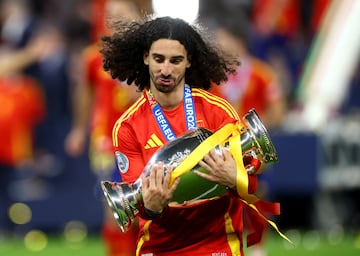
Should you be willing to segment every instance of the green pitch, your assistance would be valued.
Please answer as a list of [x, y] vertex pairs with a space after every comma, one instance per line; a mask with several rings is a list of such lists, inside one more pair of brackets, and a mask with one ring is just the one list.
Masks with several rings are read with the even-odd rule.
[[360, 256], [360, 233], [357, 235], [344, 235], [343, 233], [327, 235], [314, 231], [308, 231], [300, 232], [296, 230], [292, 230], [284, 233], [294, 244], [293, 246], [278, 235], [272, 232], [265, 241], [265, 247], [267, 250], [269, 256], [335, 256]]
[[[313, 231], [299, 232], [292, 231], [285, 234], [294, 242], [295, 246], [293, 246], [274, 233], [269, 234], [264, 243], [267, 252], [267, 256], [330, 256], [360, 256], [360, 234], [354, 235], [341, 235], [331, 237]], [[21, 239], [0, 239], [0, 255], [13, 256], [62, 256], [66, 255], [87, 256], [106, 256], [102, 243], [99, 237], [95, 235], [89, 236], [80, 241], [74, 241], [70, 242], [66, 240], [61, 236], [48, 236], [45, 243], [40, 241], [31, 241], [34, 243], [29, 247], [28, 243]], [[246, 255], [249, 255], [249, 249], [245, 249]]]
[[62, 256], [66, 255], [87, 256], [105, 256], [105, 252], [101, 241], [98, 236], [93, 236], [85, 238], [81, 241], [75, 242], [70, 242], [66, 240], [61, 236], [51, 236], [47, 237], [45, 245], [42, 241], [33, 241], [33, 246], [26, 245], [26, 242], [22, 239], [0, 239], [0, 255], [13, 256]]

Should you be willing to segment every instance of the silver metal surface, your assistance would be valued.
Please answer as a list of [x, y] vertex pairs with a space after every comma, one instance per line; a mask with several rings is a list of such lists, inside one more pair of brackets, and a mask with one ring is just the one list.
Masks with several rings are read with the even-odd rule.
[[[138, 208], [142, 202], [141, 185], [140, 177], [137, 181], [131, 184], [123, 182], [120, 183], [107, 181], [101, 181], [101, 186], [109, 207], [112, 209], [114, 216], [123, 232], [128, 231], [135, 218], [139, 213]], [[278, 158], [276, 151], [271, 141], [268, 133], [255, 110], [251, 109], [243, 118], [244, 128], [240, 131], [242, 154], [243, 156], [250, 155], [259, 159], [262, 164], [277, 162]], [[171, 164], [174, 169], [199, 145], [208, 137], [213, 134], [205, 128], [198, 128], [172, 141], [165, 145], [160, 150], [155, 153], [143, 170], [143, 174], [149, 175], [151, 166], [156, 162], [163, 161], [165, 168]], [[247, 171], [251, 172], [255, 170], [251, 168]], [[226, 142], [225, 147], [230, 146]], [[193, 169], [199, 168], [199, 166], [195, 166]], [[220, 193], [225, 190], [219, 189]], [[219, 150], [219, 145], [215, 148]], [[186, 200], [191, 200], [194, 198], [190, 198]]]

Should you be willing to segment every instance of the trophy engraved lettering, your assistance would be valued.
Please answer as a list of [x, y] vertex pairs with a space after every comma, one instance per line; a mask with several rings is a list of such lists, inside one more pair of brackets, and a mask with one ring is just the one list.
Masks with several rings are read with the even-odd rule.
[[[141, 179], [140, 177], [132, 184], [121, 182], [101, 181], [101, 186], [107, 202], [113, 213], [122, 231], [126, 232], [130, 227], [139, 212], [137, 207], [142, 200], [141, 189]], [[244, 126], [240, 132], [240, 141], [243, 157], [250, 156], [259, 160], [262, 165], [277, 162], [278, 156], [267, 131], [255, 110], [253, 109], [243, 116], [243, 124]], [[166, 144], [153, 155], [143, 170], [143, 174], [150, 175], [150, 170], [152, 165], [160, 161], [164, 163], [165, 171], [170, 164], [174, 169], [186, 158], [191, 154], [193, 150], [214, 133], [204, 128], [198, 128], [188, 132], [172, 141]], [[193, 170], [206, 171], [198, 165], [193, 167], [190, 171], [182, 175], [176, 190], [174, 193], [172, 201], [176, 203], [181, 204], [214, 197], [223, 195], [227, 192], [227, 188], [204, 179], [193, 173]], [[221, 155], [221, 146], [217, 145], [214, 150]], [[249, 172], [255, 172], [254, 168], [251, 166], [245, 169]], [[223, 147], [228, 148], [230, 144], [226, 141]]]

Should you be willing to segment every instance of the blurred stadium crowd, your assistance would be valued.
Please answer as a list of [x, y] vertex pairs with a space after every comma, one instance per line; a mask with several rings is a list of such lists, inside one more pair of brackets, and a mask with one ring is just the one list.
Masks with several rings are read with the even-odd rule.
[[[76, 105], [80, 101], [75, 96], [82, 72], [81, 54], [86, 47], [98, 40], [104, 17], [104, 0], [0, 0], [0, 209], [0, 239], [10, 231], [16, 235], [22, 236], [33, 230], [40, 230], [44, 232], [64, 232], [71, 227], [86, 233], [99, 232], [103, 216], [102, 197], [98, 188], [98, 176], [91, 168], [91, 157], [86, 150], [75, 156], [66, 151], [65, 142], [72, 126]], [[268, 168], [263, 177], [263, 194], [284, 204], [279, 221], [281, 228], [320, 229], [327, 231], [334, 227], [358, 232], [360, 226], [359, 191], [360, 185], [360, 79], [359, 51], [354, 52], [357, 58], [348, 78], [344, 94], [338, 107], [331, 110], [331, 115], [320, 129], [312, 130], [305, 129], [296, 113], [305, 107], [300, 96], [306, 85], [301, 85], [302, 76], [325, 17], [335, 0], [203, 0], [199, 3], [199, 21], [212, 31], [216, 39], [231, 51], [235, 51], [229, 43], [236, 38], [243, 40], [241, 76], [230, 79], [234, 84], [241, 84], [249, 78], [250, 66], [246, 61], [250, 56], [267, 66], [258, 65], [258, 69], [275, 75], [277, 87], [268, 90], [262, 85], [250, 87], [261, 90], [254, 94], [251, 102], [265, 102], [257, 108], [265, 110], [261, 114], [278, 150], [280, 162]], [[245, 106], [237, 106], [244, 88], [229, 85], [222, 91], [216, 92], [225, 96], [243, 113]], [[137, 0], [137, 4], [144, 13], [152, 14], [154, 9], [151, 0]], [[91, 145], [88, 136], [86, 146]], [[251, 83], [258, 83], [258, 77]], [[280, 115], [274, 122], [276, 115]]]

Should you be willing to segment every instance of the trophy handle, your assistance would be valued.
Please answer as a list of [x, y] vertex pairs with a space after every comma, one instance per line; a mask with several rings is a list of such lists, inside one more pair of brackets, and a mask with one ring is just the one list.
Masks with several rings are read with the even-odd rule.
[[[141, 188], [141, 177], [133, 183], [101, 181], [101, 186], [107, 202], [113, 213], [115, 218], [123, 232], [128, 231], [139, 212], [136, 206], [142, 201]], [[243, 118], [243, 122], [244, 126], [240, 132], [240, 140], [243, 157], [251, 155], [254, 159], [260, 160], [246, 171], [256, 173], [260, 172], [254, 166], [278, 161], [278, 156], [267, 131], [255, 110], [251, 109]], [[184, 151], [190, 152], [213, 133], [203, 128], [200, 128], [184, 135], [178, 139], [187, 140], [187, 147], [181, 148], [181, 140], [175, 140], [164, 146], [159, 152], [163, 153], [166, 152], [160, 159], [153, 156], [145, 167], [142, 173], [149, 174], [151, 165], [155, 162], [160, 160], [166, 162], [166, 164], [172, 164], [176, 163], [175, 167], [188, 155]], [[188, 172], [182, 176], [182, 180], [177, 189], [180, 201], [189, 201], [208, 196], [212, 197], [225, 193], [226, 189], [223, 187], [200, 178], [192, 172]], [[168, 155], [173, 156], [181, 156], [175, 161], [169, 160]], [[200, 189], [201, 193], [194, 196]], [[227, 141], [225, 146], [230, 146]], [[176, 191], [173, 198], [176, 198]], [[181, 190], [182, 183], [184, 189]], [[192, 189], [187, 188], [192, 185]], [[195, 169], [200, 167], [196, 165]]]
[[141, 179], [138, 179], [135, 183], [131, 184], [123, 182], [117, 183], [119, 182], [101, 181], [101, 186], [108, 205], [111, 209], [116, 220], [120, 227], [121, 231], [125, 233], [130, 229], [131, 225], [134, 221], [139, 212], [136, 205], [141, 202], [142, 198], [141, 193]]
[[243, 120], [246, 127], [246, 131], [241, 131], [241, 144], [243, 152], [246, 154], [247, 151], [253, 151], [257, 156], [261, 162], [265, 164], [278, 162], [278, 156], [275, 148], [271, 140], [268, 132], [261, 120], [255, 109], [250, 109], [248, 113], [244, 115]]

